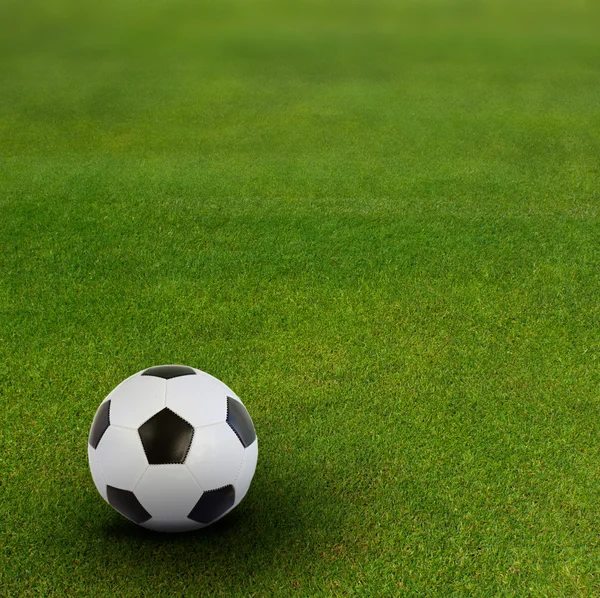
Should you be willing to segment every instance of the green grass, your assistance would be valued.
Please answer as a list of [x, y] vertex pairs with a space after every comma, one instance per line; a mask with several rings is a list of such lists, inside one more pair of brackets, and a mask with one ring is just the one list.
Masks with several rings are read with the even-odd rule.
[[[600, 9], [592, 2], [409, 1], [261, 2], [257, 0], [111, 2], [5, 2], [0, 7], [0, 590], [2, 596], [310, 596], [600, 596], [600, 62]], [[85, 455], [88, 430], [98, 402], [125, 376], [159, 363], [187, 363], [218, 376], [241, 395], [254, 420], [261, 445], [257, 473], [245, 502], [223, 521], [197, 534], [161, 537], [133, 526], [104, 503], [93, 486]]]

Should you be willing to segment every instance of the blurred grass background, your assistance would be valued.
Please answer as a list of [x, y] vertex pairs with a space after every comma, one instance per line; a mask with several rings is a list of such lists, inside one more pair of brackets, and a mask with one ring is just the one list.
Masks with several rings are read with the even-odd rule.
[[[600, 242], [598, 202], [600, 141], [600, 11], [597, 2], [476, 0], [272, 2], [253, 0], [201, 1], [43, 2], [5, 0], [0, 6], [0, 545], [1, 595], [132, 595], [596, 596], [600, 594], [598, 533]], [[168, 538], [139, 531], [104, 504], [93, 487], [86, 460], [86, 437], [98, 402], [123, 378], [152, 364], [185, 362], [220, 377], [242, 397], [255, 422], [261, 446], [257, 473], [248, 496], [235, 512], [204, 533]]]

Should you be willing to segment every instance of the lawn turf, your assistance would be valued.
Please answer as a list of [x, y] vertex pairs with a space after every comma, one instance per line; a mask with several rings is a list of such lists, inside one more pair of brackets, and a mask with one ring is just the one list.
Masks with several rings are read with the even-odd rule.
[[[269, 2], [256, 0], [108, 2], [6, 0], [0, 8], [0, 593], [5, 596], [310, 596], [600, 596], [600, 210], [600, 11], [594, 2], [404, 1]], [[101, 500], [91, 481], [86, 454], [87, 433], [97, 405], [120, 380], [142, 368], [161, 363], [187, 363], [220, 377], [242, 397], [255, 422], [260, 446], [256, 476], [244, 503], [219, 523], [196, 534], [165, 536], [147, 532], [126, 521]]]

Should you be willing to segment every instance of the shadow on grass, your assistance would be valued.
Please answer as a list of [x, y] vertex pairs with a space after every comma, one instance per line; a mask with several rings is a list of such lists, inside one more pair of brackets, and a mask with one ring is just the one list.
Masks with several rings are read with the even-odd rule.
[[122, 571], [128, 571], [140, 582], [156, 581], [182, 575], [207, 582], [225, 591], [264, 573], [268, 575], [285, 562], [287, 568], [295, 568], [298, 555], [336, 536], [344, 518], [345, 504], [336, 504], [332, 510], [332, 489], [324, 478], [299, 480], [291, 478], [274, 481], [256, 480], [248, 494], [239, 506], [218, 522], [195, 532], [166, 534], [147, 530], [130, 522], [115, 512], [89, 526], [88, 530], [96, 536], [97, 557], [105, 564], [113, 563]]

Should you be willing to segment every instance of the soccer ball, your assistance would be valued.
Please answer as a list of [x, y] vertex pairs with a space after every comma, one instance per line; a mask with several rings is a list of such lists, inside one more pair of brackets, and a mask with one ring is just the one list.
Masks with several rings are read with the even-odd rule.
[[100, 494], [117, 511], [137, 524], [156, 531], [171, 532], [195, 530], [215, 522], [237, 506], [247, 493], [256, 468], [258, 452], [256, 433], [250, 416], [238, 396], [221, 381], [202, 371], [181, 365], [162, 365], [143, 370], [126, 379], [107, 396], [98, 408], [91, 427], [88, 443], [88, 457], [93, 480]]

